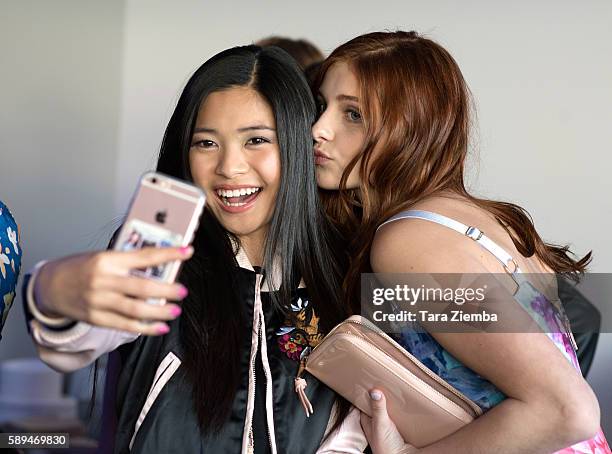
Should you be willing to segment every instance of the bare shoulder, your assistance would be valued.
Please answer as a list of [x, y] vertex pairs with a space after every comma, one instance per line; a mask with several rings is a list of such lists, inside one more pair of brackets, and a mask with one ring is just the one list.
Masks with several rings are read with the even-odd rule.
[[429, 221], [409, 218], [397, 220], [384, 225], [376, 232], [372, 245], [370, 259], [373, 271], [379, 273], [479, 273], [487, 271], [483, 264], [484, 252], [479, 246], [468, 238], [449, 228]]

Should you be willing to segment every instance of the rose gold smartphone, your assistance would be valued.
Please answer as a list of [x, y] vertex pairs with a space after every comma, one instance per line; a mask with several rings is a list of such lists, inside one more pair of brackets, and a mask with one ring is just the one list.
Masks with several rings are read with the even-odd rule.
[[[205, 204], [205, 195], [201, 189], [190, 184], [157, 172], [148, 172], [141, 177], [136, 191], [131, 201], [128, 215], [115, 242], [114, 249], [120, 251], [126, 251], [150, 247], [180, 247], [187, 246], [191, 243]], [[176, 279], [181, 265], [180, 260], [143, 269], [134, 270], [132, 274], [144, 277], [170, 283]], [[147, 302], [153, 304], [165, 304], [166, 300], [150, 298]]]

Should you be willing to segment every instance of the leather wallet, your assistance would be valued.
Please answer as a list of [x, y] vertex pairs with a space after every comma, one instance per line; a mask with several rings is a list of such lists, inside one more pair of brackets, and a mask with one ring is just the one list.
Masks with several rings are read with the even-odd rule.
[[431, 444], [453, 433], [483, 413], [479, 406], [434, 373], [368, 319], [355, 315], [336, 326], [312, 351], [306, 361], [305, 369], [371, 417], [369, 392], [373, 387], [385, 392], [388, 413], [406, 442], [418, 448]]

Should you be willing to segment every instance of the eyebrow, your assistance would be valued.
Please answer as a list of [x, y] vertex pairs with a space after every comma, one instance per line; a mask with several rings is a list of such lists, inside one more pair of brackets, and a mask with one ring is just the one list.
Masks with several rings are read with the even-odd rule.
[[[273, 132], [277, 132], [276, 131], [275, 129], [265, 125], [251, 125], [253, 126], [248, 126], [239, 128], [238, 127], [237, 132], [243, 132], [257, 130], [268, 130]], [[217, 133], [217, 130], [210, 128], [195, 128], [193, 133]]]
[[[348, 101], [352, 102], [359, 103], [359, 98], [355, 96], [345, 95], [346, 94], [341, 94], [336, 96], [336, 100], [341, 102], [344, 101]], [[324, 99], [326, 99], [320, 91], [317, 96], [318, 97]]]
[[359, 102], [359, 98], [358, 97], [341, 94], [337, 96], [337, 100], [342, 101], [348, 101]]

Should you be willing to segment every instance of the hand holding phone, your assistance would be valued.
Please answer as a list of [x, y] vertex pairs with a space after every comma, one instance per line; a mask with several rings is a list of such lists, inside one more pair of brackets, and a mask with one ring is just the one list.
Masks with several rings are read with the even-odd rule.
[[194, 250], [189, 245], [197, 228], [205, 200], [203, 192], [197, 187], [161, 174], [151, 172], [143, 175], [131, 203], [129, 213], [114, 243], [114, 250], [91, 252], [66, 257], [48, 262], [39, 269], [34, 288], [34, 299], [39, 311], [50, 317], [65, 317], [94, 325], [149, 335], [166, 334], [170, 328], [163, 322], [175, 319], [181, 312], [180, 306], [173, 304], [165, 305], [166, 300], [181, 301], [188, 292], [183, 286], [174, 283], [182, 262], [190, 258]]
[[[205, 203], [205, 195], [200, 188], [159, 173], [149, 172], [142, 176], [137, 189], [131, 202], [129, 213], [114, 244], [114, 249], [118, 251], [127, 251], [149, 247], [185, 247], [191, 243]], [[169, 263], [134, 269], [131, 274], [164, 282], [174, 282], [180, 267], [180, 260]], [[165, 299], [151, 299], [147, 301], [154, 304], [165, 304]]]
[[193, 251], [192, 247], [180, 248], [150, 248], [123, 252], [108, 250], [73, 255], [47, 262], [39, 269], [34, 286], [34, 301], [40, 312], [48, 317], [65, 317], [72, 320], [82, 321], [92, 325], [147, 335], [158, 335], [168, 333], [169, 327], [165, 322], [175, 319], [181, 314], [181, 307], [175, 304], [154, 305], [144, 302], [150, 299], [164, 299], [180, 301], [187, 295], [186, 289], [179, 284], [162, 282], [131, 275], [131, 270], [159, 265], [175, 261], [184, 261], [190, 258]]

